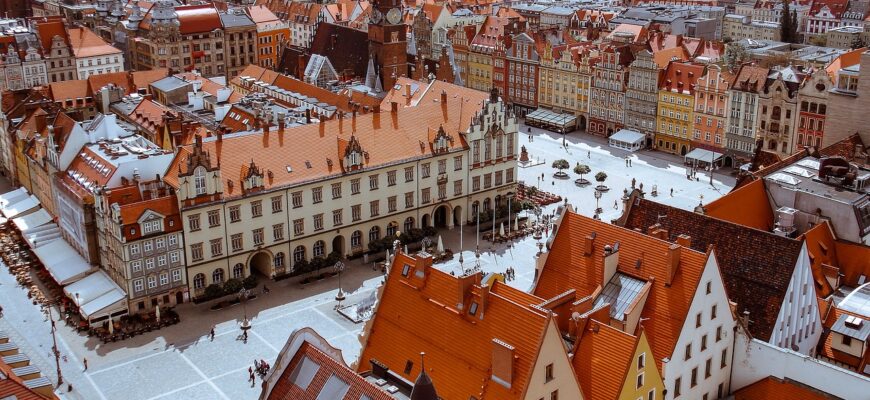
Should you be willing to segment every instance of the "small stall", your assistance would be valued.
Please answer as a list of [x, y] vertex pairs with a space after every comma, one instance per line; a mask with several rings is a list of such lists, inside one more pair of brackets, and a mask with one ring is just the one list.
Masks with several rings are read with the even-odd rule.
[[565, 133], [570, 132], [576, 129], [576, 116], [569, 114], [556, 113], [546, 109], [540, 108], [527, 114], [525, 118], [526, 125], [537, 127], [561, 133]]
[[722, 158], [723, 154], [700, 148], [695, 148], [683, 157], [687, 165], [702, 166], [716, 165]]
[[622, 129], [617, 132], [608, 138], [609, 146], [612, 147], [630, 151], [633, 152], [645, 148], [646, 136], [642, 133], [626, 129]]

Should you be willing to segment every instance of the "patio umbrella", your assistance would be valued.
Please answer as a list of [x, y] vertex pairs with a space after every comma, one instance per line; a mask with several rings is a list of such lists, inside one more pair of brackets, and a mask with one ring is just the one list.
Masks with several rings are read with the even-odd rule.
[[113, 321], [113, 317], [110, 315], [108, 326], [109, 326], [109, 331], [110, 335], [113, 335], [114, 333]]
[[405, 254], [409, 254], [408, 247], [406, 244], [404, 247], [404, 252]]
[[391, 257], [389, 249], [387, 249], [386, 252], [386, 262], [389, 262], [390, 261], [390, 257]]
[[518, 214], [515, 218], [515, 230], [519, 230], [519, 219]]
[[160, 322], [160, 308], [158, 304], [155, 309], [155, 314], [157, 323], [159, 324]]
[[445, 250], [444, 247], [441, 235], [438, 236], [437, 249], [437, 253], [444, 253]]
[[499, 236], [503, 236], [505, 235], [504, 226], [504, 222], [500, 223], [499, 232]]

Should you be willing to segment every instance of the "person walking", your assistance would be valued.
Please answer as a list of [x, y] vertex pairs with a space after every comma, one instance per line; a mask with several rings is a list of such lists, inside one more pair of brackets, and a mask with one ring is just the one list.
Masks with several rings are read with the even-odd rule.
[[213, 325], [210, 330], [209, 337], [210, 335], [210, 340], [213, 341], [215, 336], [215, 329], [214, 325]]
[[244, 330], [243, 332], [242, 339], [243, 337], [243, 341], [246, 345], [248, 338], [248, 334], [247, 330]]
[[590, 159], [591, 159], [591, 151], [587, 151], [587, 158]]
[[84, 371], [87, 371], [88, 367], [88, 360], [85, 358], [83, 358], [83, 361]]
[[252, 386], [255, 380], [255, 376], [252, 367], [249, 366], [248, 370], [249, 374], [249, 378], [248, 381], [252, 382]]

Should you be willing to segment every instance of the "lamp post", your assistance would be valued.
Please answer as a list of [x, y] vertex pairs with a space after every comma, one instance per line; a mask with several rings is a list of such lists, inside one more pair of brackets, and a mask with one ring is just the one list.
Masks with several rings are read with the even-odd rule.
[[[49, 317], [51, 324], [51, 330], [53, 345], [52, 349], [55, 357], [57, 373], [57, 387], [59, 387], [63, 384], [63, 380], [62, 373], [60, 365], [60, 352], [57, 346], [56, 333], [57, 328], [54, 318], [53, 320], [52, 307], [53, 303], [48, 305], [48, 311]], [[63, 318], [63, 315], [61, 314], [58, 319]]]
[[251, 323], [247, 316], [246, 305], [247, 300], [251, 292], [247, 289], [243, 288], [238, 292], [237, 296], [243, 305], [243, 319], [240, 325], [242, 331], [245, 338], [245, 344], [247, 337], [247, 331], [251, 329]]
[[421, 242], [422, 248], [423, 251], [428, 253], [428, 252], [427, 248], [431, 246], [432, 240], [428, 237], [424, 237]]
[[594, 198], [595, 196], [596, 202], [595, 219], [599, 219], [599, 215], [602, 211], [599, 205], [599, 201], [602, 196], [602, 192], [596, 189], [594, 193]]
[[339, 284], [338, 282], [339, 289], [335, 299], [338, 303], [336, 309], [341, 308], [341, 302], [345, 300], [346, 298], [342, 288], [341, 281], [341, 275], [345, 267], [342, 261], [337, 261], [333, 267], [334, 271], [338, 274], [338, 278]]

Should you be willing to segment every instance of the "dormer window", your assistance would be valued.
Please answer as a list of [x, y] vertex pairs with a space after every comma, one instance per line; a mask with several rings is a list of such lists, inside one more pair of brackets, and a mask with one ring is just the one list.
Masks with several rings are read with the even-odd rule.
[[351, 151], [347, 156], [345, 161], [348, 167], [351, 168], [362, 167], [363, 158], [361, 153], [357, 151]]
[[200, 167], [194, 170], [194, 180], [195, 192], [196, 196], [205, 195], [207, 190], [206, 185], [206, 172], [204, 168]]
[[146, 235], [162, 231], [162, 221], [159, 219], [156, 219], [143, 222], [141, 228], [143, 235]]
[[478, 309], [479, 305], [477, 302], [472, 302], [469, 308], [469, 315], [470, 315], [474, 316], [476, 313]]

